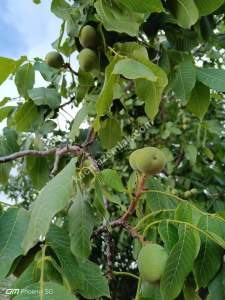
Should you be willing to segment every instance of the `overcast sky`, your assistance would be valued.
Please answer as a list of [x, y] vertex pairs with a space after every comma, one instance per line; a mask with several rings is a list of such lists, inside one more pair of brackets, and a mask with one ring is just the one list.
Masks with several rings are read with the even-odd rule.
[[1, 11], [3, 12], [0, 21], [1, 34], [0, 55], [3, 56], [8, 56], [13, 58], [17, 58], [22, 55], [26, 54], [30, 57], [39, 56], [43, 56], [47, 51], [51, 49], [51, 42], [53, 42], [57, 36], [60, 24], [60, 20], [50, 12], [50, 0], [46, 0], [42, 1], [41, 5], [36, 5], [30, 0], [21, 0], [17, 1], [13, 0], [1, 0], [0, 5]]
[[[0, 31], [1, 35], [0, 52], [0, 56], [17, 59], [22, 55], [26, 55], [29, 59], [33, 59], [35, 57], [39, 57], [44, 58], [47, 52], [53, 50], [50, 44], [57, 39], [60, 31], [61, 20], [51, 13], [50, 8], [51, 4], [51, 0], [43, 0], [40, 5], [34, 4], [32, 0], [0, 0], [0, 9], [3, 13], [0, 19]], [[0, 86], [0, 101], [5, 97], [17, 97], [18, 93], [14, 83], [12, 80], [8, 80]], [[46, 82], [42, 78], [40, 74], [36, 73], [36, 78], [35, 87], [46, 86]], [[65, 118], [71, 119], [69, 115], [67, 114], [63, 116], [64, 112], [60, 112], [60, 119], [59, 117], [60, 125], [63, 127], [65, 123]], [[74, 58], [72, 60], [74, 69], [77, 69], [76, 54], [74, 54]], [[5, 124], [3, 122], [0, 126], [0, 132]], [[72, 114], [74, 117], [74, 113], [78, 110], [73, 110]], [[67, 107], [66, 109], [71, 109]]]
[[[52, 49], [51, 44], [57, 37], [60, 27], [60, 20], [50, 12], [50, 8], [51, 0], [46, 0], [42, 1], [41, 5], [36, 5], [30, 0], [0, 0], [0, 10], [5, 13], [1, 13], [0, 24], [1, 41], [0, 46], [0, 56], [2, 56], [17, 59], [22, 55], [26, 55], [31, 59], [36, 56], [44, 57], [47, 52]], [[7, 82], [0, 86], [0, 100], [5, 96], [15, 97], [18, 95], [15, 87], [9, 79]]]
[[[51, 13], [50, 10], [51, 0], [42, 0], [41, 5], [35, 5], [32, 0], [0, 0], [0, 9], [1, 13], [0, 24], [0, 34], [1, 38], [0, 47], [0, 56], [17, 59], [22, 55], [27, 55], [29, 59], [31, 59], [38, 56], [44, 58], [47, 52], [52, 50], [51, 44], [58, 36], [61, 24], [61, 20]], [[17, 97], [18, 95], [17, 90], [12, 80], [8, 80], [1, 85], [0, 86], [0, 102], [5, 96], [12, 97]], [[65, 118], [70, 119], [70, 118], [66, 113], [63, 118], [63, 111], [59, 119], [60, 127], [63, 128], [65, 123]], [[47, 85], [39, 75], [36, 79], [36, 86]], [[0, 200], [5, 199], [7, 197], [0, 192]], [[5, 125], [5, 121], [0, 124], [0, 132]], [[74, 117], [76, 110], [75, 109], [72, 113]]]

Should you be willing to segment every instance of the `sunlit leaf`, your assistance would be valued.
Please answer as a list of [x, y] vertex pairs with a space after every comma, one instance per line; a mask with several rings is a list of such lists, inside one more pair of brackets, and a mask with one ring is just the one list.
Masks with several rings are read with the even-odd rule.
[[35, 74], [33, 65], [30, 63], [26, 63], [28, 64], [25, 64], [18, 69], [15, 76], [15, 83], [17, 87], [19, 94], [25, 98], [28, 98], [28, 90], [33, 88], [35, 80]]
[[39, 88], [35, 88], [28, 90], [28, 94], [29, 96], [37, 106], [44, 105], [46, 105], [53, 109], [58, 108], [61, 102], [61, 97], [60, 95], [55, 88], [47, 88], [41, 87]]
[[104, 0], [97, 0], [95, 3], [95, 7], [97, 11], [98, 16], [100, 20], [108, 31], [116, 31], [122, 33], [127, 33], [128, 35], [135, 36], [138, 34], [139, 27], [143, 21], [145, 17], [141, 14], [127, 10], [127, 7], [123, 6], [121, 3], [115, 2], [114, 1], [109, 3], [108, 1]]

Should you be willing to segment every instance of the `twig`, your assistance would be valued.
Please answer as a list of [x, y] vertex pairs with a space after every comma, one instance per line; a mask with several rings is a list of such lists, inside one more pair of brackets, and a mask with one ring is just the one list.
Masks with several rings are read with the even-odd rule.
[[124, 227], [129, 233], [133, 238], [137, 238], [143, 246], [146, 242], [145, 237], [139, 233], [136, 229], [126, 223], [124, 223], [123, 227], [124, 225]]
[[96, 237], [103, 233], [108, 231], [110, 227], [112, 228], [121, 227], [127, 230], [130, 235], [134, 238], [136, 238], [143, 244], [146, 242], [144, 236], [141, 235], [137, 230], [137, 229], [129, 225], [126, 221], [122, 220], [122, 218], [118, 218], [120, 219], [117, 219], [108, 223], [108, 224], [103, 225], [93, 232], [92, 237]]
[[78, 76], [78, 72], [76, 72], [76, 71], [72, 69], [71, 65], [69, 63], [65, 63], [64, 66], [64, 67], [69, 69], [74, 75]]
[[72, 97], [70, 100], [60, 105], [59, 108], [61, 109], [73, 102], [75, 99], [75, 97]]
[[137, 238], [138, 238], [142, 245], [143, 244], [145, 243], [145, 238], [134, 228], [127, 223], [127, 222], [129, 218], [134, 212], [141, 196], [144, 191], [144, 183], [146, 178], [143, 174], [139, 179], [137, 190], [135, 196], [126, 212], [125, 212], [123, 216], [113, 221], [107, 223], [103, 225], [93, 232], [92, 237], [97, 236], [98, 236], [102, 233], [107, 232], [109, 232], [109, 228], [120, 227], [121, 227], [127, 230], [132, 237]]
[[82, 147], [86, 148], [87, 147], [93, 143], [96, 137], [96, 133], [93, 128], [90, 128], [86, 139], [82, 145]]
[[184, 152], [182, 151], [178, 156], [175, 161], [175, 165], [178, 167], [182, 161], [184, 157]]

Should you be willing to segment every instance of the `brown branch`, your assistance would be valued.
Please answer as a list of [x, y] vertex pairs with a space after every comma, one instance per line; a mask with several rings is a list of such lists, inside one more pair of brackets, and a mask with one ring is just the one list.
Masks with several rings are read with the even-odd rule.
[[96, 137], [96, 131], [95, 133], [94, 128], [90, 128], [88, 134], [87, 133], [87, 137], [86, 139], [82, 145], [82, 147], [86, 148], [87, 147], [91, 145], [94, 141]]
[[182, 151], [175, 160], [176, 161], [174, 161], [176, 166], [178, 167], [184, 158], [184, 152]]
[[120, 217], [119, 219], [117, 219], [101, 226], [95, 230], [92, 234], [92, 237], [97, 237], [101, 234], [105, 232], [109, 231], [110, 228], [121, 227], [123, 227], [123, 222]]
[[126, 223], [124, 223], [123, 227], [124, 225], [124, 227], [133, 238], [137, 238], [143, 246], [146, 242], [145, 237], [139, 233], [136, 229]]
[[127, 223], [127, 222], [129, 218], [134, 212], [142, 194], [144, 190], [144, 183], [146, 178], [145, 175], [142, 175], [139, 179], [139, 180], [136, 193], [135, 192], [135, 196], [126, 212], [125, 212], [123, 216], [115, 220], [103, 225], [100, 227], [95, 231], [94, 230], [93, 236], [97, 236], [100, 234], [109, 230], [109, 227], [113, 228], [116, 227], [123, 227], [127, 229], [128, 224]]
[[18, 152], [16, 152], [7, 156], [0, 157], [0, 163], [4, 163], [12, 161], [17, 159], [20, 158], [27, 156], [31, 156], [44, 157], [54, 154], [57, 150], [57, 148], [53, 148], [45, 151], [29, 150], [26, 150]]
[[47, 150], [42, 151], [32, 150], [26, 150], [18, 152], [16, 152], [7, 156], [4, 156], [0, 157], [0, 163], [5, 163], [21, 158], [28, 156], [43, 157], [45, 157], [51, 155], [56, 155], [61, 156], [69, 154], [81, 155], [82, 154], [88, 155], [83, 148], [77, 145], [71, 146], [70, 147], [69, 145], [59, 149], [58, 148], [54, 148]]
[[[120, 227], [126, 229], [131, 236], [138, 239], [142, 245], [146, 243], [145, 238], [144, 236], [139, 233], [136, 229], [129, 225], [127, 221], [128, 221], [129, 217], [133, 214], [136, 208], [142, 194], [144, 190], [144, 185], [146, 177], [145, 175], [142, 175], [139, 179], [135, 196], [126, 212], [125, 212], [123, 216], [113, 221], [107, 223], [103, 225], [93, 232], [92, 237], [96, 237], [103, 233], [110, 233], [110, 228]], [[108, 257], [109, 263], [108, 265], [112, 264]]]
[[143, 192], [144, 188], [144, 183], [146, 178], [145, 175], [142, 175], [139, 179], [139, 180], [136, 193], [134, 198], [131, 202], [129, 207], [125, 213], [121, 218], [122, 221], [127, 222], [128, 218], [133, 214], [135, 210], [139, 200]]
[[145, 238], [144, 236], [139, 233], [136, 229], [131, 226], [125, 221], [122, 220], [122, 218], [119, 218], [119, 219], [112, 221], [107, 224], [101, 226], [96, 230], [93, 232], [92, 237], [97, 237], [103, 233], [108, 232], [110, 227], [113, 228], [119, 227], [123, 228], [128, 231], [128, 232], [133, 238], [137, 238], [141, 243], [142, 244], [146, 243]]

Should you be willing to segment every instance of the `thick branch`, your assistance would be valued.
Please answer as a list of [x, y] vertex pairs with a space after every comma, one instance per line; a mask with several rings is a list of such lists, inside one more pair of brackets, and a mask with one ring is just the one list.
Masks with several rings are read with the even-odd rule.
[[83, 148], [79, 146], [75, 145], [76, 146], [66, 146], [60, 149], [56, 148], [54, 148], [47, 150], [42, 151], [32, 150], [26, 150], [18, 152], [16, 152], [7, 156], [0, 157], [0, 163], [5, 163], [24, 157], [28, 156], [45, 157], [51, 155], [55, 155], [57, 152], [57, 155], [61, 156], [72, 153], [78, 155], [79, 155], [85, 152]]
[[110, 228], [119, 227], [121, 227], [127, 230], [132, 237], [137, 238], [138, 238], [141, 243], [144, 244], [145, 242], [145, 238], [134, 228], [127, 223], [127, 222], [129, 218], [134, 212], [142, 194], [144, 190], [144, 183], [146, 178], [143, 174], [139, 179], [135, 196], [126, 212], [125, 212], [123, 216], [115, 220], [103, 225], [93, 232], [92, 237], [97, 236], [99, 236], [99, 234], [109, 232]]

